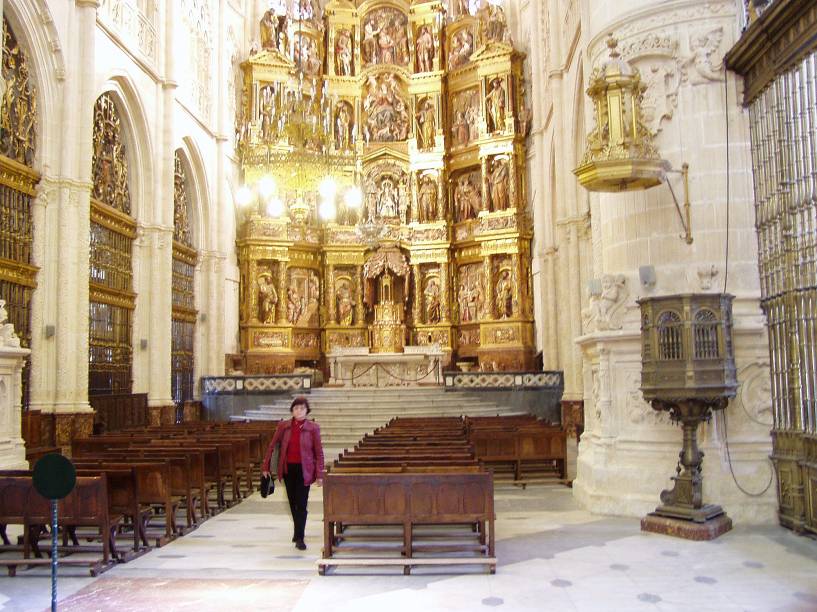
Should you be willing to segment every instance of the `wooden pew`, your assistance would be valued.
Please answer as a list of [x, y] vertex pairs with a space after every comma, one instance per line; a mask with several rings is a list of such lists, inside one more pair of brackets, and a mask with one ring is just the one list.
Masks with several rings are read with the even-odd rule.
[[[319, 574], [324, 575], [328, 567], [344, 565], [402, 565], [406, 575], [413, 565], [457, 565], [477, 563], [488, 566], [492, 574], [496, 570], [494, 525], [493, 482], [490, 473], [482, 472], [458, 471], [454, 468], [445, 468], [445, 473], [423, 474], [402, 474], [384, 473], [354, 474], [328, 473], [324, 480], [324, 539], [323, 558], [318, 560]], [[400, 558], [389, 559], [368, 557], [340, 558], [336, 556], [335, 545], [340, 535], [335, 528], [339, 525], [396, 525], [402, 527], [403, 539]], [[453, 525], [457, 524], [477, 524], [481, 526], [479, 556], [469, 556], [422, 558], [413, 556], [418, 550], [413, 541], [413, 528], [418, 525]], [[463, 552], [463, 547], [436, 546], [425, 548], [425, 552]]]

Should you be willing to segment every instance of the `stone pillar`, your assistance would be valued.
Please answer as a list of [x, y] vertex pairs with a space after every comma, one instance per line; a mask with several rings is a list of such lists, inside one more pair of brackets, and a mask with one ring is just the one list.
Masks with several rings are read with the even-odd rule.
[[[771, 428], [768, 348], [760, 308], [751, 178], [748, 115], [740, 105], [740, 86], [719, 61], [737, 35], [736, 3], [726, 0], [681, 6], [656, 0], [637, 0], [622, 20], [619, 7], [595, 2], [580, 30], [587, 36], [585, 74], [609, 57], [606, 40], [610, 31], [619, 35], [619, 48], [631, 49], [626, 58], [640, 73], [658, 110], [644, 120], [658, 152], [677, 170], [688, 161], [693, 245], [686, 244], [671, 192], [665, 185], [639, 192], [581, 194], [591, 211], [591, 273], [604, 288], [604, 296], [591, 296], [582, 312], [580, 337], [573, 339], [583, 354], [582, 381], [586, 428], [579, 442], [574, 495], [584, 507], [606, 514], [641, 516], [654, 510], [675, 469], [682, 438], [681, 429], [648, 405], [640, 392], [641, 358], [639, 310], [635, 300], [645, 296], [724, 291], [735, 295], [733, 310], [733, 343], [740, 390], [724, 411], [698, 430], [703, 452], [704, 502], [717, 501], [736, 522], [776, 524], [776, 492], [773, 486], [756, 498], [741, 491], [764, 492], [772, 469], [769, 461]], [[569, 246], [567, 271], [577, 276], [588, 253]], [[639, 281], [639, 267], [652, 266], [656, 283], [645, 287]], [[578, 143], [592, 127], [592, 114], [587, 112], [585, 125], [576, 127]], [[678, 174], [667, 175], [680, 201], [684, 186]], [[569, 225], [570, 240], [582, 241], [579, 224]], [[704, 55], [699, 52], [704, 33], [712, 46]], [[729, 211], [729, 252], [726, 260], [727, 207]], [[731, 462], [727, 459], [726, 436], [731, 447]], [[733, 154], [727, 169], [727, 146]], [[729, 143], [723, 125], [729, 121]], [[727, 199], [727, 178], [731, 192]]]
[[28, 463], [25, 456], [25, 444], [22, 438], [21, 424], [22, 398], [22, 370], [25, 360], [30, 353], [29, 349], [22, 348], [11, 324], [6, 322], [7, 314], [4, 301], [0, 299], [0, 470], [28, 469]]

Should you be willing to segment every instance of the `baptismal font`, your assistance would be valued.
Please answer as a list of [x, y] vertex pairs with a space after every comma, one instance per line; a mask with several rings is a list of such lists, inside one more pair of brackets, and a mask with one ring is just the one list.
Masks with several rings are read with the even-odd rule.
[[[286, 373], [301, 365], [319, 364], [340, 353], [414, 356], [438, 354], [444, 364], [465, 360], [484, 369], [524, 370], [533, 364], [534, 347], [530, 242], [532, 236], [525, 181], [526, 135], [529, 122], [521, 56], [509, 40], [503, 7], [488, 3], [471, 14], [465, 2], [453, 7], [450, 15], [441, 1], [369, 0], [365, 2], [330, 0], [322, 13], [312, 0], [280, 0], [263, 15], [259, 40], [242, 66], [243, 88], [236, 129], [243, 184], [237, 195], [241, 366], [245, 373]], [[417, 365], [410, 377], [422, 380], [431, 367]]]

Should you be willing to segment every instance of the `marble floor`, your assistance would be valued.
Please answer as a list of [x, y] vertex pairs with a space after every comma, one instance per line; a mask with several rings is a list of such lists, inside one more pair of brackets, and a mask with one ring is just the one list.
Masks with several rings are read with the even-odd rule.
[[[577, 507], [568, 488], [554, 485], [531, 486], [524, 490], [508, 485], [496, 486], [498, 568], [494, 576], [474, 567], [465, 574], [451, 575], [429, 568], [402, 577], [399, 569], [373, 570], [347, 568], [322, 578], [315, 568], [321, 545], [321, 490], [313, 487], [305, 551], [297, 551], [291, 543], [291, 525], [282, 489], [266, 500], [256, 494], [174, 542], [92, 579], [81, 569], [61, 567], [58, 587], [59, 611], [105, 611], [184, 610], [229, 612], [236, 610], [393, 612], [502, 610], [694, 610], [718, 612], [752, 610], [817, 611], [817, 542], [775, 526], [752, 528], [740, 526], [713, 542], [697, 543], [654, 534], [641, 534], [637, 519], [597, 517]], [[16, 578], [0, 577], [0, 611], [43, 611], [50, 606], [50, 581], [47, 567], [21, 571]]]

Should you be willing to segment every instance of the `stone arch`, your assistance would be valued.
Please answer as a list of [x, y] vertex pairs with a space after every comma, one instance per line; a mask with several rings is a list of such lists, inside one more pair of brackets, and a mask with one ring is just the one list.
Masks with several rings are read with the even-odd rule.
[[[126, 154], [130, 168], [129, 177], [129, 187], [131, 195], [131, 216], [142, 224], [160, 222], [163, 203], [152, 197], [154, 192], [153, 146], [145, 108], [136, 88], [129, 76], [122, 73], [110, 77], [98, 88], [94, 102], [103, 94], [110, 92], [119, 111], [126, 147]], [[153, 209], [149, 203], [155, 201]]]
[[192, 200], [190, 204], [190, 226], [193, 234], [192, 239], [194, 248], [200, 251], [215, 248], [215, 245], [208, 244], [208, 238], [213, 234], [209, 230], [212, 201], [210, 197], [210, 187], [207, 182], [206, 165], [199, 148], [192, 137], [185, 136], [175, 150], [179, 152], [187, 174], [188, 186], [188, 193], [192, 195]]
[[57, 30], [49, 9], [45, 0], [35, 0], [26, 2], [18, 0], [5, 0], [3, 7], [3, 16], [7, 18], [17, 38], [18, 42], [26, 53], [30, 68], [30, 77], [36, 86], [35, 94], [39, 110], [36, 132], [36, 148], [34, 158], [34, 169], [43, 174], [47, 174], [50, 169], [58, 164], [63, 145], [58, 124], [63, 118], [57, 110], [57, 104], [66, 74], [64, 57]]

